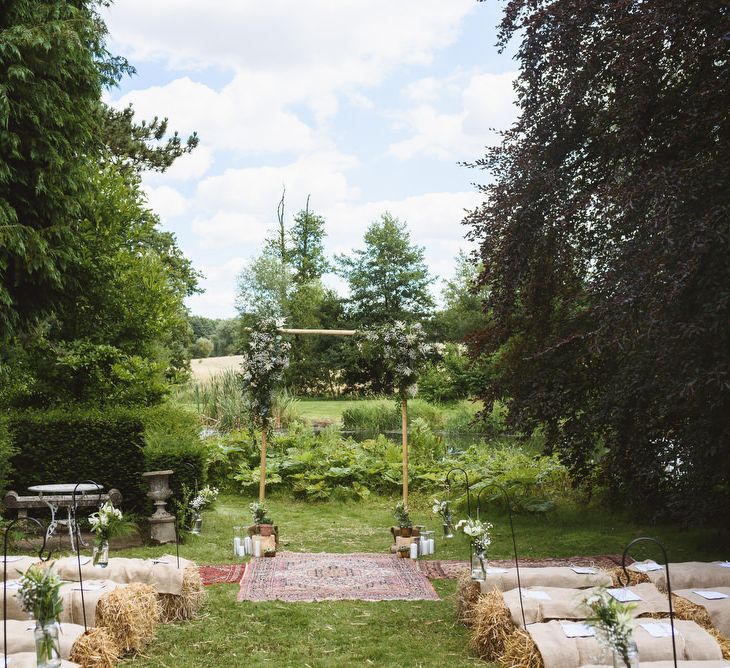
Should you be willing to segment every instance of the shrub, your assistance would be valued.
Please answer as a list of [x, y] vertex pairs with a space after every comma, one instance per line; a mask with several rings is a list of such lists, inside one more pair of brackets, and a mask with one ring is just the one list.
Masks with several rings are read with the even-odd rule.
[[[401, 427], [401, 412], [400, 405], [392, 401], [383, 400], [379, 402], [367, 402], [345, 409], [342, 414], [343, 428], [348, 431], [366, 431], [374, 433], [392, 431], [399, 431]], [[421, 400], [416, 399], [408, 401], [408, 413], [409, 425], [419, 419], [425, 421], [432, 430], [439, 431], [446, 427], [447, 419], [445, 409]]]
[[12, 472], [12, 465], [11, 461], [15, 451], [9, 429], [7, 417], [0, 415], [0, 490], [8, 489], [9, 484]]
[[116, 487], [123, 493], [125, 508], [138, 512], [147, 506], [146, 491], [141, 475], [145, 468], [143, 411], [123, 408], [111, 408], [103, 410], [79, 408], [33, 410], [11, 413], [8, 418], [8, 428], [13, 447], [16, 451], [10, 459], [14, 470], [10, 478], [10, 486], [20, 492], [35, 484], [73, 482], [91, 479], [108, 488]]

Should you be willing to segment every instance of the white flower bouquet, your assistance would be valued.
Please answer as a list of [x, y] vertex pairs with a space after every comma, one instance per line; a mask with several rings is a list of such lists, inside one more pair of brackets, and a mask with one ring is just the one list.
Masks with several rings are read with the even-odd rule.
[[491, 544], [491, 539], [490, 532], [493, 527], [491, 523], [469, 518], [460, 520], [456, 526], [457, 530], [461, 529], [465, 535], [469, 536], [477, 554], [483, 554]]
[[600, 590], [585, 601], [593, 614], [585, 621], [596, 630], [596, 640], [605, 648], [615, 653], [627, 668], [633, 666], [632, 659], [636, 649], [633, 637], [633, 628], [632, 621], [635, 604], [619, 602], [605, 590]]
[[210, 506], [217, 500], [219, 493], [218, 488], [212, 487], [206, 485], [206, 486], [199, 490], [198, 494], [194, 497], [190, 503], [191, 508], [196, 512], [200, 512], [205, 508]]

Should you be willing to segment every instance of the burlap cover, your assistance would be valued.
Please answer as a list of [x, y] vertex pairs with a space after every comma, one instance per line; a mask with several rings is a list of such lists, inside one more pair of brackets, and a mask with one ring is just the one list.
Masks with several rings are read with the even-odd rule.
[[[568, 567], [528, 567], [520, 569], [520, 579], [522, 587], [549, 587], [583, 589], [588, 587], [611, 586], [612, 582], [611, 575], [597, 568], [595, 574], [578, 574]], [[506, 573], [487, 573], [486, 580], [480, 583], [482, 593], [487, 593], [496, 588], [502, 591], [508, 591], [517, 587], [517, 574], [515, 568], [509, 568]]]
[[[669, 564], [669, 572], [672, 590], [683, 589], [715, 589], [719, 587], [730, 587], [730, 568], [721, 566], [719, 562], [683, 562]], [[646, 573], [651, 582], [661, 590], [666, 592], [666, 578], [665, 567], [660, 570], [651, 571]], [[636, 570], [636, 563], [628, 567], [628, 570]]]
[[[728, 598], [723, 599], [709, 600], [697, 594], [691, 589], [682, 589], [672, 592], [679, 596], [703, 607], [708, 611], [711, 620], [713, 624], [726, 638], [730, 638], [730, 587], [712, 587], [707, 589], [728, 595]], [[730, 667], [730, 660], [726, 663]], [[692, 589], [703, 589], [698, 587]]]
[[[19, 560], [15, 561], [15, 557], [8, 555], [9, 560], [7, 564], [7, 580], [13, 580], [19, 578], [31, 565], [41, 563], [39, 557], [25, 556], [21, 557]], [[2, 581], [4, 568], [2, 560], [0, 558], [0, 581]]]
[[[602, 651], [595, 637], [579, 638], [567, 638], [559, 621], [533, 624], [527, 628], [543, 659], [545, 668], [578, 668], [583, 665], [589, 665], [601, 656]], [[715, 660], [720, 661], [722, 657], [721, 650], [716, 641], [703, 629], [693, 622], [676, 620], [675, 624], [678, 634], [676, 638], [677, 658], [696, 661]], [[653, 638], [637, 621], [634, 635], [642, 665], [646, 662], [672, 660], [672, 645], [671, 638]]]
[[[24, 652], [22, 653], [18, 653], [8, 656], [8, 668], [36, 668], [37, 666], [36, 656], [35, 652]], [[81, 668], [79, 664], [63, 659], [61, 663], [61, 668]]]
[[[35, 641], [34, 637], [35, 621], [27, 619], [23, 620], [7, 620], [8, 654], [32, 652], [35, 659]], [[59, 633], [59, 640], [61, 656], [65, 658], [69, 657], [73, 645], [84, 632], [84, 627], [79, 625], [62, 623]], [[0, 632], [0, 652], [4, 651], [2, 632]], [[14, 662], [9, 666], [15, 666]], [[33, 668], [37, 665], [33, 663]]]
[[[111, 558], [106, 568], [95, 568], [91, 562], [81, 566], [81, 573], [84, 581], [99, 580], [108, 580], [122, 584], [140, 583], [150, 585], [157, 593], [166, 594], [181, 595], [182, 587], [184, 564], [192, 563], [182, 559], [179, 570], [176, 565], [176, 558], [172, 556], [162, 557], [169, 563], [155, 563], [150, 559]], [[54, 568], [62, 579], [77, 582], [79, 578], [78, 560], [74, 557], [69, 557], [56, 561]]]
[[[571, 620], [585, 620], [590, 612], [585, 604], [585, 600], [597, 591], [597, 588], [582, 589], [570, 589], [550, 587], [523, 588], [523, 600], [526, 624], [560, 619]], [[668, 613], [669, 609], [667, 596], [657, 590], [653, 584], [646, 583], [630, 587], [629, 590], [642, 598], [635, 603], [634, 616], [657, 613]], [[523, 627], [520, 607], [519, 590], [516, 588], [503, 594], [505, 603], [509, 609], [514, 624], [520, 628]], [[542, 592], [550, 596], [549, 600], [541, 600], [530, 597], [529, 592]]]

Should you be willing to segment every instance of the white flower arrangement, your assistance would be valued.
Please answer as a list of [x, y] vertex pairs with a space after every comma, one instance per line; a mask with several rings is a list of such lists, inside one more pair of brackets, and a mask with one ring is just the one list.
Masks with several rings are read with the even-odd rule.
[[88, 519], [91, 531], [96, 534], [98, 539], [103, 540], [108, 540], [117, 530], [117, 528], [124, 524], [122, 511], [114, 507], [110, 501], [106, 501], [97, 512], [90, 515]]
[[219, 492], [218, 488], [208, 486], [204, 486], [190, 503], [191, 508], [195, 511], [199, 512], [206, 507], [210, 506], [217, 500]]
[[469, 536], [476, 552], [481, 553], [486, 552], [487, 548], [491, 545], [491, 539], [490, 532], [493, 527], [491, 523], [469, 518], [460, 520], [456, 526], [457, 530], [461, 529], [465, 535]]
[[635, 604], [620, 602], [610, 595], [606, 590], [602, 589], [588, 598], [585, 602], [592, 611], [592, 615], [585, 622], [596, 629], [596, 640], [604, 647], [618, 655], [628, 668], [630, 664], [630, 651], [633, 644], [633, 627], [632, 623]]
[[443, 518], [444, 522], [448, 523], [452, 520], [452, 515], [450, 507], [450, 503], [448, 500], [440, 501], [437, 499], [433, 500], [432, 510], [433, 514], [439, 515]]

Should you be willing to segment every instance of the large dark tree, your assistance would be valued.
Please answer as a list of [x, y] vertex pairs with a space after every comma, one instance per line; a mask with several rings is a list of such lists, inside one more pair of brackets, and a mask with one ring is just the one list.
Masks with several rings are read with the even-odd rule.
[[725, 1], [645, 0], [590, 2], [567, 0], [513, 0], [507, 3], [499, 40], [503, 48], [512, 37], [519, 38], [517, 91], [520, 118], [499, 145], [474, 165], [489, 171], [494, 181], [482, 187], [486, 203], [467, 218], [473, 237], [481, 243], [482, 284], [489, 287], [489, 323], [480, 338], [476, 351], [491, 353], [494, 383], [485, 389], [483, 399], [509, 398], [511, 420], [526, 428], [546, 424], [550, 447], [560, 448], [578, 476], [588, 475], [600, 455], [612, 489], [644, 507], [701, 517], [730, 512], [730, 25], [730, 9]]

